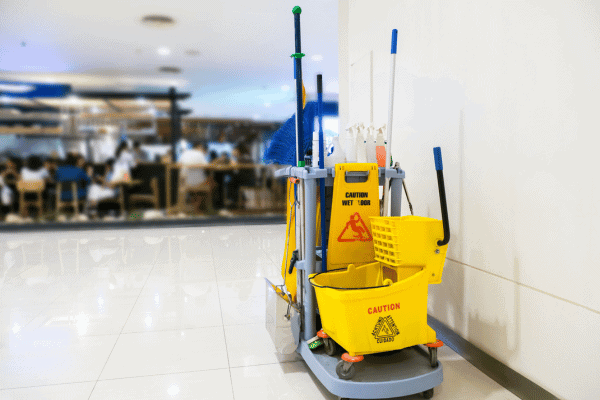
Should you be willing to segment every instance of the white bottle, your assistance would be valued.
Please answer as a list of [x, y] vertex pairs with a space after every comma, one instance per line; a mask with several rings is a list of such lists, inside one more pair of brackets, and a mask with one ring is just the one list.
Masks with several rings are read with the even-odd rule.
[[384, 125], [377, 129], [376, 150], [376, 154], [377, 162], [379, 167], [386, 167], [386, 144], [385, 137], [386, 125]]
[[323, 151], [320, 149], [319, 144], [319, 133], [320, 132], [317, 131], [313, 132], [312, 154], [312, 167], [318, 168], [319, 166], [319, 162], [321, 156], [322, 158]]
[[374, 132], [374, 127], [371, 123], [367, 129], [366, 143], [367, 151], [367, 163], [377, 163], [376, 152], [376, 138]]
[[356, 163], [356, 139], [355, 141], [356, 133], [356, 125], [352, 125], [354, 126], [349, 126], [346, 130], [344, 150], [347, 163]]
[[356, 146], [357, 158], [357, 163], [367, 163], [367, 150], [365, 132], [366, 131], [364, 126], [361, 122], [357, 126]]
[[332, 145], [333, 143], [332, 153], [325, 158], [324, 163], [325, 167], [329, 168], [331, 167], [335, 167], [335, 164], [343, 163], [347, 161], [343, 150], [341, 147], [339, 137], [332, 137]]

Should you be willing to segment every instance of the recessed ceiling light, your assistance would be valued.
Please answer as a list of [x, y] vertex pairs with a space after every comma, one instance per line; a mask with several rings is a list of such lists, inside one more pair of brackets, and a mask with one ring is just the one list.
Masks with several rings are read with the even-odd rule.
[[312, 61], [319, 62], [323, 60], [323, 56], [319, 54], [315, 54], [317, 55], [313, 55], [311, 58]]
[[264, 105], [266, 108], [270, 108], [271, 107], [271, 103], [269, 102], [265, 102]]
[[158, 15], [147, 15], [142, 18], [141, 22], [145, 25], [150, 27], [159, 28], [171, 27], [175, 24], [175, 20], [171, 17], [164, 15]]
[[75, 95], [71, 95], [67, 97], [67, 101], [69, 104], [76, 105], [80, 103], [81, 103], [81, 99], [79, 96]]
[[171, 50], [167, 47], [161, 47], [157, 49], [157, 53], [162, 56], [168, 56], [171, 52]]
[[197, 50], [191, 49], [189, 49], [185, 51], [185, 54], [192, 57], [195, 57], [200, 55], [200, 52]]
[[281, 87], [281, 91], [286, 92], [290, 90], [290, 86], [288, 85], [282, 85]]
[[159, 68], [159, 71], [165, 73], [178, 74], [182, 72], [181, 68], [176, 67], [172, 66], [165, 66]]

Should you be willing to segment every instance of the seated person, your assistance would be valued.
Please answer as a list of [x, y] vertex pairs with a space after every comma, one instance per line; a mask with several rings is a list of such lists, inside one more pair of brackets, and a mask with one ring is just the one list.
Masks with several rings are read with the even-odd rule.
[[7, 185], [15, 184], [20, 179], [20, 175], [18, 169], [19, 160], [13, 158], [9, 158], [5, 161], [3, 170], [0, 174]]
[[88, 199], [92, 205], [96, 205], [100, 201], [111, 198], [116, 198], [117, 194], [112, 181], [114, 175], [113, 173], [114, 159], [109, 159], [105, 165], [105, 172], [103, 176], [93, 176], [92, 182], [89, 186], [88, 193]]
[[204, 170], [200, 168], [190, 168], [185, 166], [207, 165], [208, 163], [204, 146], [200, 143], [197, 143], [194, 148], [184, 151], [179, 160], [183, 167], [181, 172], [185, 180], [186, 186], [195, 187], [199, 186], [206, 181], [206, 174]]
[[44, 166], [44, 164], [39, 156], [32, 155], [28, 157], [28, 158], [25, 166], [21, 169], [21, 180], [24, 181], [41, 181], [39, 180], [47, 181], [50, 177], [48, 170]]
[[99, 203], [105, 202], [108, 200], [116, 200], [118, 193], [118, 189], [114, 187], [115, 177], [113, 168], [114, 166], [114, 159], [109, 159], [105, 164], [105, 171], [103, 176], [93, 176], [92, 182], [88, 190], [88, 206], [91, 210], [92, 214], [94, 214], [97, 208], [106, 208], [104, 207], [99, 207]]
[[[242, 169], [238, 170], [233, 170], [230, 176], [230, 179], [227, 186], [227, 195], [229, 201], [234, 207], [238, 205], [240, 186], [254, 186], [254, 170], [250, 169]], [[247, 148], [244, 144], [239, 144], [233, 151], [231, 165], [242, 164], [252, 164], [253, 161]]]
[[0, 173], [0, 193], [2, 206], [4, 212], [8, 212], [12, 208], [18, 206], [17, 201], [17, 196], [15, 196], [16, 191], [16, 185], [20, 177], [18, 170], [18, 166], [19, 160], [12, 158], [8, 158], [5, 162], [2, 170]]
[[57, 168], [55, 176], [55, 181], [58, 183], [63, 183], [62, 187], [61, 200], [64, 201], [71, 201], [73, 200], [70, 182], [77, 182], [77, 195], [79, 200], [86, 199], [87, 193], [87, 185], [91, 182], [90, 178], [82, 168], [78, 167], [77, 168], [78, 158], [75, 154], [69, 154], [66, 161], [66, 165], [62, 165]]

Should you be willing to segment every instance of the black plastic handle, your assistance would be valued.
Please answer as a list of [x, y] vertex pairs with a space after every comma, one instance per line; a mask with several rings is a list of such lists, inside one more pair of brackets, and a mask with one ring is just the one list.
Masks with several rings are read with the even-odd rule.
[[450, 232], [448, 216], [447, 205], [444, 181], [443, 172], [443, 168], [441, 152], [441, 147], [436, 147], [433, 149], [437, 175], [441, 209], [442, 217], [443, 224], [444, 236], [443, 240], [437, 242], [437, 246], [443, 246], [449, 243], [450, 237]]
[[298, 254], [298, 250], [294, 250], [291, 257], [290, 264], [288, 272], [288, 274], [292, 274], [294, 268], [296, 263], [297, 262], [299, 257]]

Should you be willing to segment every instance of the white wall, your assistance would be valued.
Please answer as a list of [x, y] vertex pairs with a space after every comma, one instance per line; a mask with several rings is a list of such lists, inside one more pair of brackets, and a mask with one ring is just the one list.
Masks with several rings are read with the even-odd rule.
[[592, 1], [497, 1], [493, 2], [441, 1], [339, 0], [341, 126], [371, 118], [377, 126], [387, 121], [390, 40], [393, 27], [399, 29], [393, 153], [407, 172], [407, 183], [416, 214], [440, 218], [432, 147], [442, 146], [452, 235], [442, 284], [430, 286], [429, 312], [471, 342], [562, 399], [600, 399], [600, 191], [598, 155], [600, 145], [600, 4]]

